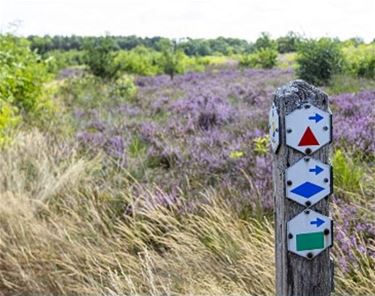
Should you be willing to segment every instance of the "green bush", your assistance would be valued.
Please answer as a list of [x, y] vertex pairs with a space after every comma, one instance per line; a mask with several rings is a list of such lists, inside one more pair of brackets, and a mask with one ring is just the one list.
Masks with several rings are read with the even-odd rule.
[[271, 49], [275, 50], [277, 47], [277, 43], [273, 40], [271, 38], [269, 34], [265, 32], [262, 32], [261, 35], [256, 41], [254, 45], [255, 52], [263, 49]]
[[48, 78], [45, 64], [38, 55], [34, 53], [29, 49], [27, 40], [10, 35], [0, 36], [0, 100], [10, 104], [20, 112], [26, 113], [35, 110], [38, 106], [42, 93], [42, 88], [43, 84]]
[[114, 43], [112, 39], [108, 37], [97, 39], [89, 40], [85, 45], [85, 53], [83, 58], [91, 73], [96, 76], [106, 80], [110, 80], [116, 78], [119, 72], [119, 68], [115, 61], [115, 55], [114, 51], [116, 48]]
[[301, 37], [297, 34], [293, 32], [288, 32], [288, 34], [286, 36], [280, 37], [276, 40], [278, 52], [281, 53], [287, 53], [294, 52], [297, 50], [298, 46], [301, 41]]
[[83, 65], [84, 63], [83, 55], [83, 51], [73, 50], [65, 51], [57, 50], [53, 50], [55, 51], [50, 51], [46, 53], [43, 57], [47, 62], [48, 70], [51, 73], [56, 74], [59, 70], [70, 67], [74, 66]]
[[366, 45], [362, 43], [361, 45], [351, 46], [345, 47], [343, 50], [345, 58], [345, 71], [355, 76], [369, 78], [375, 78], [375, 44]]
[[114, 82], [114, 86], [112, 90], [111, 95], [114, 96], [127, 99], [132, 97], [136, 94], [137, 90], [135, 83], [134, 85], [134, 80], [132, 76], [127, 75], [123, 75]]
[[179, 74], [184, 73], [186, 69], [186, 65], [187, 57], [182, 50], [178, 48], [176, 42], [173, 42], [165, 40], [161, 42], [160, 46], [162, 53], [162, 57], [160, 60], [160, 65], [164, 73], [170, 76], [171, 79], [173, 79], [175, 74]]
[[226, 58], [209, 56], [203, 57], [189, 57], [183, 53], [183, 51], [178, 49], [175, 51], [167, 47], [170, 45], [164, 45], [163, 51], [159, 52], [152, 49], [147, 48], [143, 46], [139, 46], [129, 51], [120, 51], [117, 55], [115, 61], [121, 71], [127, 73], [148, 76], [163, 74], [174, 75], [183, 73], [187, 71], [203, 71], [206, 67], [210, 65], [224, 63]]
[[7, 136], [10, 129], [16, 126], [21, 119], [42, 118], [51, 107], [51, 100], [47, 97], [43, 95], [43, 83], [49, 78], [46, 65], [37, 54], [31, 51], [27, 40], [10, 35], [0, 36], [0, 143], [3, 144], [8, 138]]
[[326, 84], [331, 78], [333, 74], [338, 73], [342, 70], [343, 62], [343, 55], [338, 41], [327, 38], [322, 38], [318, 40], [306, 40], [300, 43], [298, 52], [297, 61], [298, 65], [297, 74], [300, 78], [310, 83], [317, 85]]
[[148, 76], [152, 75], [161, 74], [162, 70], [159, 61], [161, 57], [161, 53], [143, 46], [139, 46], [129, 51], [120, 51], [116, 57], [115, 63], [116, 63], [121, 71], [133, 74], [143, 75]]
[[243, 55], [240, 60], [240, 65], [243, 66], [254, 68], [273, 68], [277, 63], [277, 58], [278, 54], [276, 50], [269, 48], [265, 48], [267, 49], [261, 49], [257, 51], [254, 53], [247, 55]]

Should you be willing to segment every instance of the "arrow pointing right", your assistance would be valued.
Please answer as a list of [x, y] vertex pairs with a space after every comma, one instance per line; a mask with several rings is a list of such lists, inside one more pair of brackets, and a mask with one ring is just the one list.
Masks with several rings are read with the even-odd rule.
[[325, 221], [319, 218], [315, 218], [317, 219], [315, 221], [311, 221], [310, 224], [312, 225], [316, 225], [317, 228], [321, 226], [321, 225], [325, 223]]
[[315, 120], [316, 124], [317, 123], [324, 118], [322, 117], [324, 116], [319, 115], [321, 114], [315, 113], [315, 116], [311, 116], [307, 119], [311, 120]]
[[309, 169], [309, 172], [315, 172], [315, 175], [317, 175], [321, 173], [324, 169], [320, 167], [317, 165], [316, 164], [315, 168]]

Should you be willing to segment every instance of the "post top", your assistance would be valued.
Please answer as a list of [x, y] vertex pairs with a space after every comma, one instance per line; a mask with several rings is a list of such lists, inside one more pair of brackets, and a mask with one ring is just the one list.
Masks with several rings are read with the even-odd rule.
[[292, 105], [296, 104], [300, 104], [309, 102], [319, 107], [323, 107], [323, 108], [328, 106], [328, 95], [319, 89], [303, 80], [297, 79], [290, 82], [278, 88], [275, 92], [273, 97], [273, 101], [277, 104], [281, 101], [289, 101]]
[[297, 79], [297, 80], [290, 81], [290, 82], [276, 89], [275, 93], [274, 94], [275, 97], [286, 97], [296, 95], [302, 99], [313, 98], [317, 96], [321, 96], [327, 98], [328, 98], [328, 95], [324, 92], [312, 85], [301, 79]]

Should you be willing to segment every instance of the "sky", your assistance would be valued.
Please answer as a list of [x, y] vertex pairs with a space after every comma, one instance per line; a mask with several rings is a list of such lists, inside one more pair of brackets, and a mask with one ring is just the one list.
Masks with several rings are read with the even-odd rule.
[[368, 42], [375, 38], [375, 0], [224, 0], [43, 0], [0, 0], [0, 32], [4, 33], [9, 31], [21, 35], [73, 35], [135, 35], [143, 37], [161, 36], [173, 38], [191, 37], [196, 38], [235, 37], [253, 41], [263, 32], [268, 32], [273, 37], [283, 36], [289, 31], [294, 31], [308, 38], [325, 37], [337, 37], [341, 39], [347, 39], [353, 37], [361, 37]]

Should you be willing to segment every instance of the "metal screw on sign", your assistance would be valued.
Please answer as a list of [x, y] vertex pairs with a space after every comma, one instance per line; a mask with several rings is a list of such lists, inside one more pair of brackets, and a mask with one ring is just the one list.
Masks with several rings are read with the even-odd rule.
[[273, 112], [278, 114], [279, 124], [279, 141], [277, 149], [273, 151], [273, 176], [275, 203], [276, 279], [276, 295], [281, 296], [298, 296], [302, 295], [329, 296], [333, 287], [333, 264], [330, 258], [330, 247], [333, 241], [332, 221], [329, 217], [329, 196], [332, 192], [332, 172], [329, 162], [329, 152], [332, 135], [332, 116], [328, 106], [328, 98], [326, 94], [313, 86], [301, 80], [295, 80], [284, 86], [277, 89], [273, 97]]

